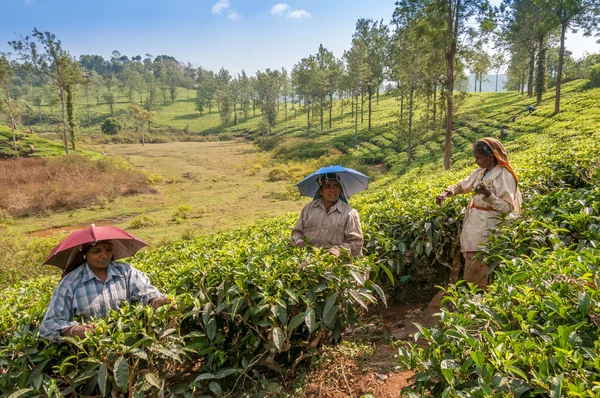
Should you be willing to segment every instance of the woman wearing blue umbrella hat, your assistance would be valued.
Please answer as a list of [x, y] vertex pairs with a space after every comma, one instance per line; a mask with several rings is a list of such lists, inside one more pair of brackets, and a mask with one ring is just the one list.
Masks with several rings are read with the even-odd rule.
[[358, 212], [347, 204], [347, 198], [367, 188], [369, 177], [355, 170], [338, 166], [323, 167], [303, 180], [297, 186], [303, 196], [313, 197], [313, 201], [304, 207], [292, 232], [292, 242], [294, 246], [302, 247], [307, 243], [313, 246], [327, 248], [329, 253], [338, 256], [343, 248], [353, 256], [361, 256], [364, 241]]

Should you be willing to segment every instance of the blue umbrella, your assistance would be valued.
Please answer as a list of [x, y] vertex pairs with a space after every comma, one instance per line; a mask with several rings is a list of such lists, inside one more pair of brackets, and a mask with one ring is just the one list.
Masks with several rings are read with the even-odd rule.
[[355, 170], [337, 165], [334, 166], [324, 167], [305, 178], [296, 185], [298, 188], [302, 196], [316, 197], [315, 195], [319, 189], [318, 178], [326, 174], [333, 173], [338, 175], [340, 179], [340, 184], [342, 188], [342, 193], [345, 198], [348, 198], [357, 193], [366, 189], [367, 189], [369, 177]]

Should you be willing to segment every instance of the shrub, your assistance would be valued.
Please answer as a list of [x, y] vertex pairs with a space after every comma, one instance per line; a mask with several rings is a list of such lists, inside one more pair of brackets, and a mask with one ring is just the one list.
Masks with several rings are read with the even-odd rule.
[[596, 64], [598, 65], [593, 66], [590, 73], [589, 77], [590, 81], [589, 83], [591, 87], [600, 87], [600, 64]]
[[133, 218], [129, 226], [130, 229], [138, 229], [148, 227], [156, 226], [160, 224], [160, 220], [159, 220], [155, 217], [151, 216], [147, 214], [142, 214]]
[[331, 154], [333, 149], [329, 144], [308, 139], [290, 139], [281, 143], [278, 147], [274, 149], [274, 154], [278, 159], [292, 161], [299, 161], [319, 158]]
[[101, 126], [101, 131], [105, 134], [111, 135], [115, 135], [121, 130], [122, 126], [120, 122], [117, 119], [113, 118], [107, 118], [103, 123]]

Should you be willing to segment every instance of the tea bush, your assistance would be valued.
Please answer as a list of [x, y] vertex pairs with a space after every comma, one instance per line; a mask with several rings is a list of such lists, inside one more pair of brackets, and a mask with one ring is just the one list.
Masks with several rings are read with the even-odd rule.
[[[186, 396], [209, 392], [226, 391], [234, 387], [237, 380], [269, 370], [289, 374], [323, 341], [339, 340], [346, 327], [357, 324], [360, 309], [385, 298], [382, 290], [367, 275], [376, 277], [381, 268], [374, 264], [372, 256], [355, 259], [330, 257], [324, 250], [291, 248], [288, 243], [289, 233], [295, 214], [275, 220], [266, 221], [242, 230], [231, 231], [200, 239], [184, 241], [141, 254], [131, 263], [148, 273], [155, 285], [172, 295], [177, 309], [127, 306], [98, 321], [95, 333], [82, 340], [70, 339], [62, 345], [51, 344], [39, 338], [37, 330], [57, 279], [30, 280], [5, 291], [0, 302], [0, 364], [7, 370], [0, 373], [0, 390], [4, 395], [17, 391], [37, 395], [58, 396], [73, 392], [84, 395], [107, 395], [133, 391], [139, 396], [156, 393], [185, 392]], [[33, 293], [39, 299], [31, 303]]]

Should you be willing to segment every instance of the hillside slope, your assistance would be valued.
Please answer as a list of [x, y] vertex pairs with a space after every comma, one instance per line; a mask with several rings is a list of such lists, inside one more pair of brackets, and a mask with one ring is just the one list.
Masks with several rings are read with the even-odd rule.
[[[127, 363], [129, 385], [149, 393], [161, 391], [194, 394], [234, 389], [243, 375], [247, 391], [259, 393], [262, 387], [247, 380], [290, 371], [310, 354], [310, 347], [340, 337], [345, 329], [356, 324], [356, 309], [374, 302], [395, 298], [373, 282], [384, 283], [392, 274], [428, 280], [433, 266], [443, 269], [455, 256], [466, 197], [452, 199], [439, 209], [432, 197], [474, 169], [470, 144], [480, 137], [492, 135], [529, 101], [513, 93], [472, 95], [462, 104], [457, 117], [452, 171], [442, 170], [437, 133], [424, 142], [422, 155], [399, 177], [390, 175], [350, 201], [361, 213], [368, 255], [350, 262], [331, 258], [319, 250], [305, 250], [289, 247], [288, 238], [295, 214], [201, 239], [184, 241], [145, 253], [132, 262], [149, 274], [153, 282], [174, 296], [177, 311], [160, 310], [154, 317], [149, 309], [129, 306], [99, 323], [103, 328], [81, 342], [74, 342], [59, 349], [36, 338], [36, 329], [57, 279], [29, 281], [5, 291], [0, 302], [0, 362], [10, 370], [0, 374], [0, 389], [7, 394], [25, 387], [46, 395], [52, 385], [64, 391], [120, 391], [126, 383], [120, 373], [105, 372]], [[523, 115], [513, 124], [506, 143], [520, 179], [525, 199], [522, 218], [503, 227], [488, 249], [488, 262], [498, 270], [496, 281], [484, 295], [462, 285], [448, 289], [455, 311], [445, 310], [440, 327], [422, 331], [430, 347], [404, 346], [400, 349], [400, 364], [419, 373], [412, 393], [454, 396], [560, 396], [565, 395], [594, 396], [593, 385], [600, 381], [599, 290], [600, 192], [597, 187], [600, 180], [600, 89], [586, 90], [583, 82], [571, 82], [564, 90], [563, 113], [551, 116], [552, 96], [530, 116]], [[32, 305], [32, 296], [42, 298]], [[21, 347], [30, 347], [26, 356]]]

